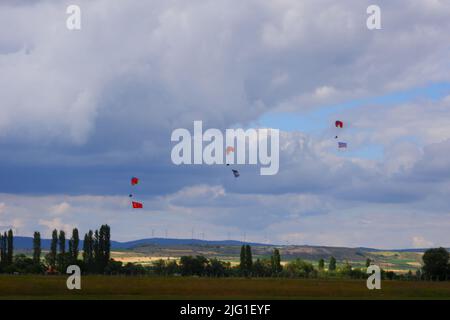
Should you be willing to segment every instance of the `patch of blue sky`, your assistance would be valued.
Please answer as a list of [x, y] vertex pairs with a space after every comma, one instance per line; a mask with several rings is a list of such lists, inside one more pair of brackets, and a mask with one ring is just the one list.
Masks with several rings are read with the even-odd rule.
[[[372, 104], [384, 105], [385, 106], [405, 103], [419, 98], [423, 98], [433, 100], [438, 100], [450, 94], [450, 83], [436, 83], [429, 86], [402, 91], [382, 96], [362, 99], [357, 99], [340, 104], [322, 107], [311, 111], [303, 112], [269, 112], [260, 117], [257, 122], [261, 127], [268, 127], [277, 128], [284, 131], [299, 131], [314, 135], [319, 135], [333, 126], [334, 120], [340, 119], [339, 114], [354, 108], [363, 107]], [[368, 145], [352, 149], [351, 143], [347, 141], [342, 141], [349, 143], [348, 149], [344, 152], [338, 151], [336, 142], [336, 153], [345, 157], [358, 158], [374, 160], [382, 160], [384, 156], [384, 148], [380, 145]], [[404, 137], [402, 141], [409, 141], [418, 144], [417, 137]]]
[[338, 150], [337, 149], [336, 154], [342, 157], [351, 158], [367, 159], [370, 160], [381, 161], [384, 156], [384, 150], [383, 146], [379, 145], [369, 145], [357, 148], [358, 149], [352, 149], [351, 142], [346, 149]]
[[362, 107], [372, 104], [388, 105], [404, 103], [421, 97], [433, 100], [438, 100], [450, 94], [450, 83], [436, 83], [429, 86], [396, 92], [391, 94], [375, 97], [361, 99], [357, 99], [340, 104], [324, 106], [311, 111], [301, 112], [270, 112], [266, 113], [259, 118], [257, 122], [259, 126], [277, 128], [284, 131], [300, 131], [311, 134], [317, 134], [330, 127], [330, 123], [334, 118], [339, 120], [339, 114], [353, 108]]

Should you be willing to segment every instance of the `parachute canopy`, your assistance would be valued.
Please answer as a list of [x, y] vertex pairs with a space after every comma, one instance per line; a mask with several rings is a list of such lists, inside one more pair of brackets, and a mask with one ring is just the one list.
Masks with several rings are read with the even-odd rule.
[[132, 177], [131, 180], [131, 185], [133, 186], [138, 184], [139, 183], [139, 179], [136, 177]]
[[132, 203], [132, 207], [135, 209], [141, 209], [143, 208], [143, 204], [142, 203], [133, 201]]
[[335, 126], [338, 128], [343, 128], [343, 122], [339, 120], [338, 119], [335, 123]]
[[235, 151], [234, 147], [230, 146], [229, 145], [226, 149], [226, 154], [228, 155], [230, 153]]

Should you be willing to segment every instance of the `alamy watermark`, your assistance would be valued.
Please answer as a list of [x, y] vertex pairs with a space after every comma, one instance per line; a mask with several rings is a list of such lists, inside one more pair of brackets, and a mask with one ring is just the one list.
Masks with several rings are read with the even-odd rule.
[[66, 22], [66, 26], [68, 30], [81, 30], [81, 8], [77, 5], [71, 5], [67, 7], [66, 12], [66, 13], [70, 15], [67, 19]]
[[380, 30], [381, 28], [381, 10], [379, 6], [377, 5], [372, 5], [368, 6], [366, 11], [369, 16], [366, 21], [367, 28], [370, 30]]
[[75, 289], [80, 290], [81, 288], [81, 270], [79, 266], [77, 265], [69, 265], [65, 273], [70, 274], [66, 282], [67, 287], [70, 291]]
[[369, 274], [370, 275], [367, 280], [366, 284], [368, 289], [371, 290], [377, 289], [381, 289], [381, 270], [379, 266], [375, 265], [370, 265], [367, 269], [367, 274]]
[[[279, 167], [279, 129], [225, 129], [225, 139], [224, 134], [218, 129], [211, 128], [203, 132], [203, 125], [202, 121], [194, 121], [194, 132], [192, 136], [188, 129], [180, 128], [176, 129], [172, 132], [171, 139], [172, 142], [179, 142], [172, 149], [171, 156], [172, 162], [177, 165], [204, 164], [210, 165], [217, 164], [238, 164], [261, 165], [260, 172], [261, 175], [274, 175], [278, 173]], [[232, 148], [233, 152], [226, 152]]]

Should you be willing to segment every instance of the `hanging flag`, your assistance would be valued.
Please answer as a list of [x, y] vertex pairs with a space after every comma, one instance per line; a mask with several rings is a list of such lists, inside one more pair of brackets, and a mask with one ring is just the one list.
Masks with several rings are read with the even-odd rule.
[[135, 209], [138, 209], [143, 208], [143, 204], [142, 203], [133, 201], [132, 203], [132, 207]]
[[338, 142], [338, 148], [347, 148], [347, 143], [343, 142]]
[[133, 186], [138, 184], [139, 183], [139, 179], [135, 177], [132, 177], [131, 180], [131, 185]]

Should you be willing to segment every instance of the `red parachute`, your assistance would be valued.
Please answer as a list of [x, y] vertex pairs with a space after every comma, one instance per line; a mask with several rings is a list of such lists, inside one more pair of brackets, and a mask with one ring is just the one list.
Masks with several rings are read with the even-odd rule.
[[136, 177], [132, 177], [131, 180], [131, 185], [133, 186], [138, 184], [139, 183], [139, 179]]
[[143, 204], [142, 203], [133, 201], [132, 203], [132, 207], [135, 209], [141, 209], [143, 208]]
[[234, 147], [230, 146], [229, 145], [226, 149], [226, 154], [228, 155], [230, 153], [235, 151]]
[[342, 121], [337, 120], [335, 123], [335, 126], [338, 128], [343, 128], [344, 125]]

